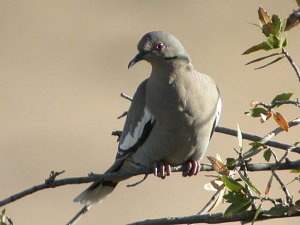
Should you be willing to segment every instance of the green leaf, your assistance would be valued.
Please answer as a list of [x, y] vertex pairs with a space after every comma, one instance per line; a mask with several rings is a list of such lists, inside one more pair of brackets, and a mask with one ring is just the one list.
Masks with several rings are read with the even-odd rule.
[[250, 143], [249, 144], [249, 145], [256, 148], [264, 146], [265, 145], [259, 142], [255, 141]]
[[226, 210], [224, 214], [225, 218], [227, 216], [231, 216], [237, 214], [238, 214], [245, 211], [251, 206], [252, 202], [253, 201], [249, 199], [249, 200], [245, 202], [241, 202], [238, 204], [231, 204]]
[[239, 124], [237, 124], [237, 134], [238, 142], [240, 153], [242, 153], [243, 145], [242, 133], [240, 129]]
[[251, 205], [253, 201], [253, 200], [250, 199], [243, 195], [234, 193], [233, 192], [229, 192], [228, 194], [224, 196], [224, 198], [228, 203], [232, 203], [226, 210], [224, 214], [224, 216], [230, 216], [246, 211]]
[[262, 113], [263, 114], [267, 114], [267, 110], [263, 108], [258, 107], [256, 108], [250, 109], [246, 112], [246, 116], [247, 115], [251, 117], [260, 117]]
[[272, 14], [272, 19], [271, 17], [273, 27], [274, 29], [274, 34], [275, 36], [279, 36], [279, 32], [280, 34], [282, 24], [279, 17], [278, 16], [274, 14], [273, 16]]
[[272, 49], [272, 47], [266, 42], [262, 42], [262, 43], [255, 45], [249, 48], [243, 53], [241, 54], [243, 55], [252, 53], [256, 51], [263, 50], [267, 51]]
[[287, 213], [288, 209], [288, 207], [286, 206], [281, 205], [277, 205], [273, 207], [269, 210], [265, 212], [264, 211], [264, 215], [269, 216], [282, 216]]
[[272, 105], [278, 102], [286, 101], [290, 100], [290, 99], [293, 94], [294, 93], [284, 93], [277, 95], [271, 102]]
[[300, 169], [294, 169], [290, 171], [292, 172], [290, 173], [300, 173]]
[[273, 64], [279, 61], [284, 58], [286, 57], [283, 55], [266, 64], [262, 66], [254, 68], [256, 70], [264, 68]]
[[261, 203], [256, 210], [254, 217], [252, 221], [252, 225], [253, 225], [261, 211], [262, 205], [262, 203]]
[[[274, 56], [280, 55], [283, 53], [276, 52], [278, 53], [273, 53], [269, 55], [262, 57], [260, 57], [249, 62], [244, 65], [247, 65], [252, 64], [263, 60]], [[251, 107], [254, 108], [256, 107]]]
[[268, 149], [264, 151], [263, 156], [266, 161], [269, 162], [272, 154], [272, 151], [269, 147]]
[[226, 187], [230, 190], [236, 193], [242, 193], [242, 192], [244, 188], [242, 185], [233, 179], [229, 177], [223, 175], [220, 177]]
[[267, 38], [267, 42], [269, 46], [273, 49], [275, 49], [279, 47], [279, 44], [280, 42], [278, 38], [272, 34], [269, 34], [271, 35]]
[[286, 47], [288, 43], [287, 38], [286, 36], [285, 36], [282, 41], [282, 47]]
[[226, 201], [228, 203], [238, 204], [241, 201], [245, 201], [243, 200], [248, 199], [244, 194], [232, 192], [233, 191], [230, 191], [225, 195], [223, 197]]
[[287, 36], [285, 32], [282, 32], [279, 34], [280, 46], [278, 47], [282, 48], [287, 46]]
[[240, 177], [253, 191], [260, 196], [261, 194], [259, 190], [257, 188], [252, 182], [249, 178], [245, 177], [241, 172], [242, 171], [238, 171], [238, 173]]
[[300, 206], [300, 199], [296, 201], [295, 204], [295, 205]]

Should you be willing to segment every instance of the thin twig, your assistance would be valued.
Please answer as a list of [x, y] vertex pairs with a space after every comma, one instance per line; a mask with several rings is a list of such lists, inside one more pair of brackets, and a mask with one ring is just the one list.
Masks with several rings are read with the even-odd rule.
[[282, 105], [289, 104], [294, 105], [300, 108], [300, 103], [298, 99], [296, 100], [291, 100], [287, 101], [275, 102], [273, 105], [273, 107], [277, 107]]
[[263, 201], [267, 201], [271, 202], [274, 206], [280, 204], [282, 204], [282, 199], [280, 198], [262, 197], [264, 196], [251, 196], [250, 199]]
[[276, 166], [272, 169], [275, 170], [277, 169], [277, 165], [280, 165], [287, 157], [289, 153], [290, 153], [293, 148], [295, 148], [295, 146], [293, 146], [287, 149], [287, 150], [282, 157], [278, 160], [277, 161], [277, 157], [276, 159], [275, 157], [276, 163], [275, 162]]
[[[242, 153], [240, 153], [239, 156], [240, 160], [241, 158], [242, 163], [240, 169], [242, 172], [243, 170], [244, 175], [248, 180], [249, 178], [249, 177], [247, 169], [247, 164], [245, 160], [244, 158], [243, 160]], [[245, 183], [245, 187], [246, 193], [248, 197], [253, 199], [254, 196], [251, 191], [247, 183]], [[252, 207], [253, 211], [255, 208], [255, 210], [257, 209], [256, 204], [256, 203], [254, 200], [252, 203]], [[240, 173], [240, 171], [237, 172]]]
[[133, 98], [123, 92], [120, 94], [121, 97], [130, 101], [134, 100], [133, 99]]
[[293, 68], [296, 74], [299, 81], [300, 83], [300, 73], [299, 69], [289, 54], [283, 47], [282, 50], [282, 54], [286, 55], [284, 56], [286, 57]]
[[117, 136], [117, 143], [119, 141], [122, 134], [122, 131], [118, 130], [114, 131], [112, 131], [111, 135], [113, 136]]
[[284, 185], [286, 186], [294, 182], [295, 181], [300, 181], [300, 174], [291, 181]]
[[295, 106], [300, 108], [300, 103], [298, 99], [295, 100], [281, 101], [276, 102], [272, 104], [268, 104], [261, 102], [260, 101], [257, 105], [263, 106], [264, 107], [268, 110], [270, 110], [275, 107], [277, 107], [283, 105], [295, 105]]
[[52, 170], [50, 173], [49, 177], [45, 180], [45, 183], [49, 185], [51, 185], [53, 183], [57, 176], [58, 176], [64, 173], [66, 171], [64, 170], [63, 170], [59, 172]]
[[270, 148], [271, 153], [274, 158], [276, 165], [278, 162], [279, 161], [277, 156], [275, 152], [271, 149]]
[[281, 179], [274, 170], [273, 173], [273, 174], [275, 178], [278, 182], [280, 184], [281, 188], [285, 194], [286, 196], [286, 201], [289, 206], [292, 204], [292, 199], [287, 188], [285, 186]]
[[127, 116], [128, 111], [123, 112], [119, 117], [118, 115], [117, 119], [121, 119], [123, 117]]
[[198, 215], [203, 215], [211, 211], [211, 210], [215, 205], [218, 200], [221, 193], [225, 191], [224, 189], [221, 189], [217, 191], [211, 198], [208, 202], [197, 214]]
[[84, 214], [88, 212], [91, 207], [91, 205], [88, 205], [84, 206], [71, 220], [65, 225], [74, 225], [77, 221], [78, 223], [78, 221]]
[[286, 198], [286, 201], [289, 206], [292, 204], [292, 199], [287, 188], [286, 188], [284, 184], [280, 178], [275, 171], [278, 167], [287, 157], [290, 152], [295, 146], [290, 147], [292, 148], [287, 149], [287, 150], [283, 156], [282, 156], [278, 161], [275, 157], [276, 161], [275, 165], [272, 170], [272, 174], [280, 185], [281, 187], [281, 188], [285, 194]]

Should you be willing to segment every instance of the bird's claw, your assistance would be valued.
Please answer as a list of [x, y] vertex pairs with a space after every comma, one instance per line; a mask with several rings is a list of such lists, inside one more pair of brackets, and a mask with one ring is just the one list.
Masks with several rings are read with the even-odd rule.
[[162, 178], [160, 179], [164, 179], [167, 177], [165, 176], [170, 176], [171, 172], [171, 166], [168, 164], [161, 161], [159, 162], [155, 161], [153, 164], [154, 177], [155, 176]]
[[187, 162], [182, 174], [183, 177], [197, 175], [200, 170], [200, 163], [198, 161], [194, 160], [191, 160]]

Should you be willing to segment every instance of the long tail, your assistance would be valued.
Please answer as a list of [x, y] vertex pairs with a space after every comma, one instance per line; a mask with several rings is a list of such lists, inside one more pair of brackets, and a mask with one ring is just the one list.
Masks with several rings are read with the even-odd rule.
[[79, 202], [85, 206], [66, 224], [69, 225], [73, 225], [78, 222], [78, 221], [84, 214], [88, 212], [92, 205], [99, 203], [105, 199], [114, 189], [118, 183], [118, 182], [107, 181], [105, 182], [96, 182], [94, 183], [76, 197], [73, 201], [75, 202]]
[[[85, 190], [76, 197], [73, 201], [75, 202], [79, 202], [85, 206], [72, 218], [70, 222], [67, 223], [67, 225], [71, 225], [76, 223], [85, 213], [87, 213], [91, 206], [102, 201], [111, 194], [114, 189], [117, 185], [119, 181], [106, 181], [102, 182], [95, 182]], [[116, 172], [120, 167], [122, 163], [122, 160], [116, 160], [114, 163], [105, 173]]]
[[117, 184], [116, 182], [95, 182], [85, 190], [77, 196], [74, 200], [74, 202], [79, 202], [85, 206], [66, 224], [68, 225], [72, 225], [76, 223], [85, 213], [87, 213], [93, 204], [99, 203], [105, 199], [113, 191]]
[[[75, 202], [79, 202], [84, 205], [87, 206], [99, 203], [105, 199], [114, 189], [117, 185], [119, 181], [107, 181], [103, 182], [95, 182], [85, 190], [76, 197], [73, 201]], [[122, 160], [116, 160], [114, 163], [105, 173], [109, 173], [118, 171], [122, 163]]]
[[77, 196], [74, 200], [74, 202], [79, 202], [84, 205], [89, 206], [87, 205], [92, 205], [98, 203], [102, 201], [108, 196], [109, 196], [112, 191], [113, 191], [117, 184], [118, 183], [114, 182], [109, 181], [107, 182], [95, 182], [84, 191]]

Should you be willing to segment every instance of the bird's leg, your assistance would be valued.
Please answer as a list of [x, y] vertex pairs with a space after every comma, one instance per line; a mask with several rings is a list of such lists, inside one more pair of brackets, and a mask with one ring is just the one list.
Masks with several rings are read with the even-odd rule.
[[187, 162], [182, 174], [184, 177], [189, 176], [197, 175], [197, 174], [200, 170], [200, 163], [196, 160], [190, 160]]
[[161, 179], [165, 179], [166, 176], [170, 176], [171, 172], [171, 166], [168, 164], [164, 162], [160, 161], [159, 162], [155, 161], [153, 164], [153, 167], [154, 175], [161, 178]]

